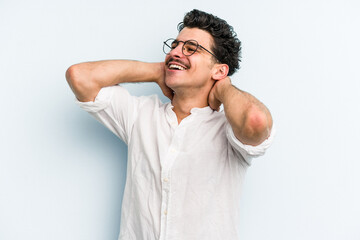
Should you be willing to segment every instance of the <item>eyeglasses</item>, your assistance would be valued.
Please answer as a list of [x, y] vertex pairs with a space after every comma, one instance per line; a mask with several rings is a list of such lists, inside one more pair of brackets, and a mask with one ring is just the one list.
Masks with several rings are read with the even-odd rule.
[[198, 49], [199, 47], [204, 50], [211, 54], [213, 56], [218, 60], [216, 56], [211, 52], [202, 46], [195, 40], [180, 41], [172, 38], [168, 39], [169, 40], [164, 41], [163, 50], [165, 54], [168, 54], [180, 44], [178, 43], [183, 43], [182, 52], [185, 56], [190, 56], [194, 54]]

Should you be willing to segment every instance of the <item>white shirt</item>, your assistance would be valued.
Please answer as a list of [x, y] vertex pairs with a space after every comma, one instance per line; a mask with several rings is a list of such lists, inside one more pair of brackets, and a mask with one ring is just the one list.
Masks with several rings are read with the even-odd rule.
[[216, 112], [209, 107], [192, 109], [191, 114], [178, 124], [176, 115], [172, 109], [171, 103], [163, 104], [157, 96], [143, 97], [131, 96], [126, 89], [120, 86], [102, 88], [94, 102], [79, 103], [81, 107], [90, 113], [119, 137], [128, 145], [128, 155], [127, 174], [123, 200], [119, 240], [235, 240], [239, 238], [238, 228], [239, 202], [241, 187], [246, 170], [250, 164], [251, 158], [262, 155], [269, 146], [273, 138], [273, 134], [261, 144], [255, 147], [243, 144], [237, 140], [223, 112]]

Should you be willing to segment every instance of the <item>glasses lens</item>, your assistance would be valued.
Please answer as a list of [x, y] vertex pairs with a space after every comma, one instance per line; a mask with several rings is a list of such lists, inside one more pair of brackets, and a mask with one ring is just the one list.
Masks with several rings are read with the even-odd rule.
[[188, 40], [190, 41], [186, 41], [183, 47], [183, 54], [187, 56], [189, 56], [193, 54], [197, 51], [199, 45], [198, 44], [195, 40]]
[[175, 47], [179, 44], [178, 43], [175, 39], [169, 39], [165, 41], [163, 46], [163, 50], [165, 54], [169, 54], [172, 49], [177, 48]]
[[[182, 43], [184, 43], [184, 44], [182, 48], [182, 51], [185, 56], [190, 56], [196, 52], [199, 46], [199, 44], [194, 40], [189, 40]], [[171, 51], [177, 47], [181, 41], [177, 41], [176, 39], [169, 39], [165, 41], [163, 46], [163, 50], [165, 54], [169, 54], [170, 52]]]

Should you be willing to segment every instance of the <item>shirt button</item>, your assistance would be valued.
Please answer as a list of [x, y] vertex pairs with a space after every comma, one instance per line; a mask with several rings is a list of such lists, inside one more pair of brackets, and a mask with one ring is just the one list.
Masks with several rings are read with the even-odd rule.
[[165, 215], [167, 215], [167, 211], [165, 209], [164, 214]]
[[163, 180], [164, 182], [168, 182], [168, 178], [164, 178]]
[[172, 153], [175, 153], [176, 151], [173, 147], [171, 150]]

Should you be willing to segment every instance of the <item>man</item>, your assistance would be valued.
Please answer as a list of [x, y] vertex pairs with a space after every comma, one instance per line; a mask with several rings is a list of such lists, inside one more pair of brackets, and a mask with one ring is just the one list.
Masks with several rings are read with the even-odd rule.
[[[232, 29], [225, 21], [214, 16], [198, 10], [187, 13], [179, 27], [179, 36], [164, 42], [165, 62], [157, 63], [148, 63], [124, 60], [117, 60], [82, 63], [71, 66], [66, 73], [66, 77], [82, 108], [89, 112], [118, 136], [128, 145], [128, 156], [127, 177], [124, 195], [119, 240], [153, 240], [157, 239], [186, 240], [209, 240], [213, 239], [230, 240], [238, 239], [239, 197], [244, 174], [252, 158], [263, 154], [273, 138], [272, 119], [268, 109], [252, 95], [236, 88], [232, 85], [228, 76], [234, 73], [239, 67], [240, 43]], [[133, 97], [122, 87], [117, 85], [124, 82], [156, 82], [171, 102], [163, 105], [157, 96], [144, 97]], [[224, 107], [224, 112], [218, 112], [221, 103]]]

